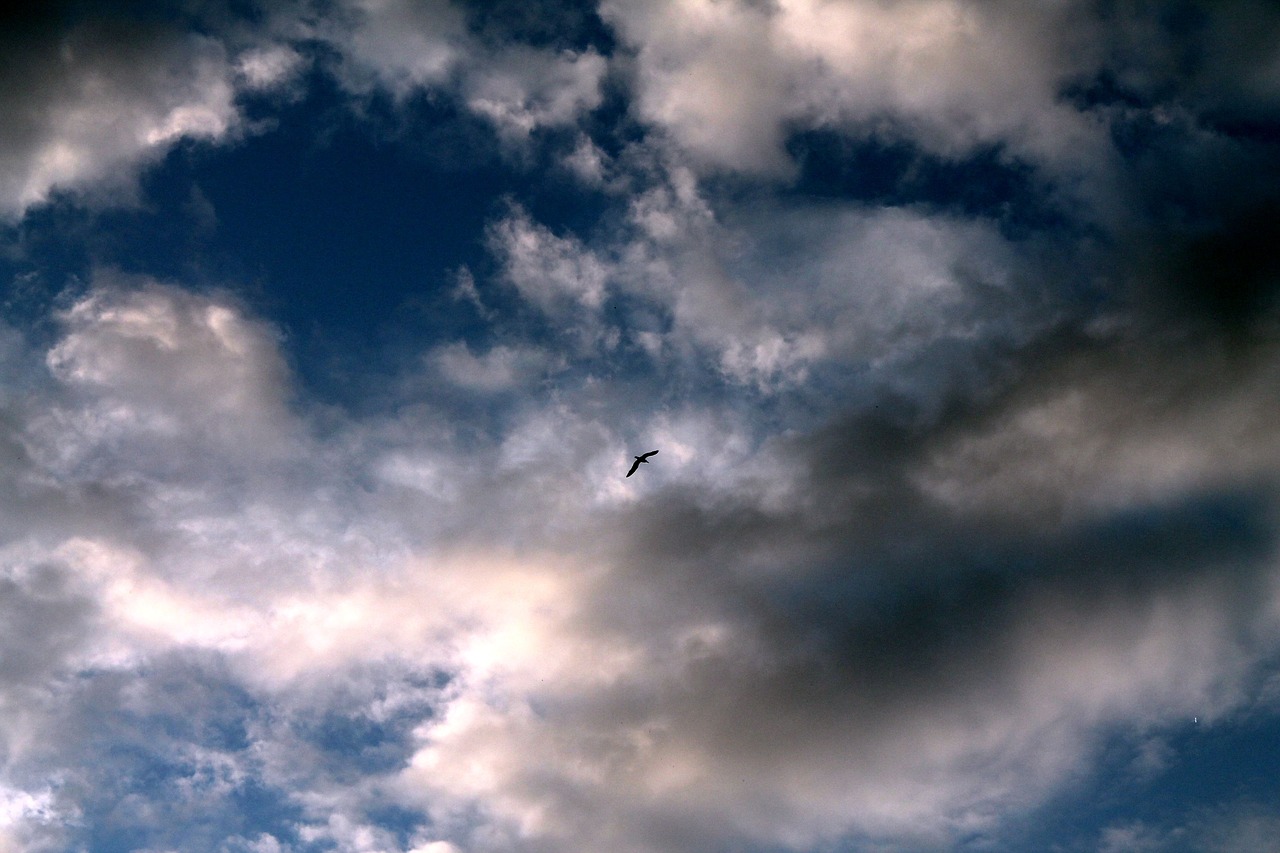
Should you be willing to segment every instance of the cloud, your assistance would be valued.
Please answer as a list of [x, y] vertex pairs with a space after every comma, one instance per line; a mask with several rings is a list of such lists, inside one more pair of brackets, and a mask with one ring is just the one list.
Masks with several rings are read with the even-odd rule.
[[454, 94], [474, 113], [489, 120], [508, 141], [518, 144], [537, 128], [570, 125], [602, 102], [601, 85], [607, 62], [593, 49], [556, 51], [519, 44], [485, 42], [469, 26], [463, 10], [444, 1], [425, 4], [396, 1], [390, 2], [352, 2], [342, 5], [340, 16], [322, 21], [315, 31], [339, 50], [338, 78], [351, 90], [365, 94], [381, 87], [401, 100], [422, 92]]
[[511, 49], [469, 77], [464, 84], [464, 97], [470, 110], [493, 121], [501, 133], [519, 138], [538, 128], [574, 124], [581, 115], [598, 106], [602, 102], [601, 81], [606, 69], [606, 62], [600, 55], [590, 50], [580, 54], [565, 53], [557, 56], [537, 51]]
[[1127, 192], [1138, 186], [1160, 187], [1159, 179], [1131, 181], [1132, 156], [1146, 146], [1130, 144], [1133, 122], [1161, 124], [1185, 114], [1201, 136], [1224, 142], [1268, 124], [1275, 108], [1274, 88], [1259, 82], [1277, 58], [1273, 41], [1244, 34], [1273, 31], [1274, 11], [1247, 0], [1180, 17], [1142, 4], [1119, 4], [1100, 9], [1081, 2], [1046, 6], [942, 0], [911, 4], [795, 2], [764, 3], [602, 3], [601, 13], [617, 34], [638, 115], [702, 174], [739, 173], [787, 184], [796, 177], [795, 136], [820, 130], [865, 146], [905, 144], [947, 163], [966, 163], [992, 155], [1009, 167], [1029, 168], [1051, 204], [1092, 225], [1113, 229], [1144, 209]]
[[239, 57], [236, 70], [249, 91], [271, 91], [296, 79], [305, 60], [299, 52], [289, 46], [281, 44], [274, 44], [248, 50]]
[[763, 389], [795, 388], [806, 382], [811, 371], [848, 368], [896, 373], [905, 365], [930, 360], [938, 347], [1016, 345], [1073, 315], [1077, 308], [1031, 270], [1053, 247], [1012, 243], [988, 222], [894, 208], [871, 209], [852, 204], [813, 209], [771, 201], [717, 213], [688, 168], [660, 162], [647, 175], [641, 191], [630, 194], [625, 224], [595, 233], [589, 241], [554, 234], [518, 206], [489, 226], [489, 247], [506, 282], [568, 338], [622, 342], [647, 354], [655, 363], [708, 361], [722, 378]]
[[[1027, 578], [1016, 584], [997, 569], [952, 573], [955, 560], [978, 559], [959, 532], [913, 557], [880, 556], [922, 582], [918, 590], [877, 573], [874, 560], [850, 580], [829, 561], [861, 563], [892, 544], [867, 527], [856, 551], [836, 532], [825, 557], [785, 531], [823, 523], [757, 503], [736, 487], [713, 499], [695, 480], [668, 487], [628, 513], [637, 539], [605, 537], [606, 550], [562, 547], [540, 567], [527, 553], [500, 560], [480, 552], [409, 562], [377, 560], [377, 575], [361, 582], [335, 565], [343, 585], [326, 593], [323, 573], [229, 609], [202, 572], [164, 582], [154, 576], [164, 561], [113, 552], [81, 549], [80, 571], [130, 584], [128, 596], [102, 598], [117, 629], [153, 638], [139, 648], [200, 647], [225, 650], [254, 692], [294, 708], [291, 684], [379, 660], [451, 673], [447, 686], [430, 691], [402, 760], [385, 766], [380, 791], [430, 815], [437, 832], [471, 849], [497, 849], [521, 837], [561, 850], [589, 841], [623, 850], [670, 849], [726, 837], [806, 847], [847, 833], [941, 844], [958, 832], [988, 831], [1009, 803], [1032, 805], [1079, 769], [1100, 724], [1229, 711], [1246, 668], [1234, 635], [1240, 618], [1230, 575], [1209, 574], [1184, 586], [1157, 558], [1146, 577], [1126, 567], [1129, 533], [1091, 533], [1092, 520], [1064, 532], [1062, 567], [1034, 569], [1042, 548], [1005, 536], [1007, 554], [988, 558]], [[177, 365], [216, 343], [200, 324], [212, 303], [153, 287], [126, 311], [101, 294], [84, 301], [55, 352], [78, 353], [51, 364], [116, 365], [93, 373], [100, 387], [119, 374], [121, 339], [151, 341], [130, 363], [147, 372], [166, 322], [193, 324], [170, 342]], [[547, 412], [508, 432], [498, 464], [515, 496], [504, 519], [537, 521], [543, 507], [572, 508], [564, 491], [592, 427], [565, 413]], [[368, 796], [336, 781], [329, 795], [313, 790], [315, 815], [340, 800], [350, 817], [319, 820], [306, 832], [357, 847]], [[483, 481], [461, 477], [454, 485], [459, 502], [497, 499]], [[579, 506], [558, 523], [568, 532], [599, 527]], [[277, 784], [302, 772], [298, 759], [276, 752]], [[1198, 575], [1216, 547], [1212, 538], [1186, 554]], [[1095, 559], [1087, 584], [1076, 582], [1074, 549]], [[276, 514], [277, 533], [306, 541], [298, 524]], [[944, 531], [922, 498], [918, 527]], [[91, 371], [63, 368], [62, 382], [84, 382]], [[1138, 585], [1133, 592], [1103, 580], [1112, 571]], [[833, 481], [826, 487], [856, 500], [857, 486]], [[220, 458], [240, 456], [240, 444], [214, 444]], [[229, 381], [245, 385], [260, 371], [242, 371]], [[227, 397], [252, 412], [255, 396]], [[249, 349], [255, 361], [271, 362], [271, 352]], [[262, 733], [277, 751], [284, 733]], [[481, 824], [464, 816], [483, 806]], [[732, 708], [733, 730], [721, 725]]]
[[981, 144], [1003, 143], [1037, 162], [1070, 163], [1080, 148], [1095, 150], [1104, 143], [1092, 121], [1055, 101], [1056, 80], [1092, 58], [1088, 39], [1074, 40], [1076, 11], [1071, 5], [1033, 11], [1003, 3], [995, 7], [953, 0], [895, 6], [873, 3], [828, 4], [803, 0], [767, 5], [692, 3], [603, 4], [603, 13], [635, 53], [639, 110], [708, 166], [778, 174], [788, 174], [790, 165], [783, 149], [789, 124], [845, 126], [867, 135], [883, 124], [942, 154], [961, 157]]
[[[1258, 391], [1272, 381], [1270, 347], [1262, 344], [1246, 360], [1236, 361], [1213, 340], [1189, 349], [1182, 343], [1142, 344], [1130, 341], [1115, 347], [1084, 348], [1041, 370], [1029, 372], [1003, 410], [986, 424], [936, 448], [921, 482], [931, 494], [962, 512], [983, 512], [995, 506], [1036, 518], [1062, 518], [1232, 483], [1267, 482], [1279, 461], [1269, 425], [1270, 415]], [[946, 471], [965, 471], [964, 482], [949, 479]]]
[[602, 334], [600, 313], [607, 294], [609, 267], [572, 235], [559, 236], [532, 220], [522, 208], [515, 207], [506, 216], [489, 225], [487, 240], [491, 252], [500, 266], [502, 279], [515, 288], [522, 299], [583, 345], [594, 345]]
[[[419, 96], [452, 98], [491, 121], [496, 135], [570, 158], [602, 214], [576, 231], [530, 175], [476, 239], [487, 255], [449, 280], [482, 322], [423, 341], [401, 377], [372, 377], [383, 397], [349, 409], [317, 398], [293, 373], [289, 337], [232, 293], [102, 268], [47, 319], [50, 336], [0, 329], [0, 704], [0, 847], [461, 851], [921, 848], [1004, 845], [1017, 822], [1103, 772], [1109, 743], [1133, 748], [1123, 784], [1144, 785], [1178, 762], [1177, 727], [1195, 714], [1207, 728], [1258, 710], [1270, 694], [1279, 619], [1273, 264], [1266, 252], [1274, 144], [1251, 122], [1269, 117], [1271, 47], [1214, 10], [1184, 32], [1136, 7], [1114, 5], [1110, 22], [1077, 3], [1042, 8], [936, 0], [909, 5], [788, 3], [605, 4], [618, 41], [558, 40], [444, 3], [355, 2], [272, 18], [271, 38], [197, 37], [158, 25], [116, 42], [105, 22], [30, 31], [31, 63], [9, 81], [13, 215], [58, 191], [130, 174], [181, 138], [235, 139], [241, 93], [281, 91], [308, 66], [334, 73], [352, 103], [385, 91], [406, 111]], [[1027, 162], [1056, 216], [1030, 224], [921, 197], [808, 196], [796, 183], [788, 140], [801, 127], [847, 140], [896, 138], [914, 158]], [[1273, 815], [1226, 802], [1173, 827], [1128, 817], [1089, 832], [1099, 848], [1161, 849], [1192, 838], [1236, 850], [1274, 836]], [[626, 90], [616, 126], [597, 125], [606, 80]], [[632, 452], [662, 450], [640, 477], [622, 477]], [[64, 173], [36, 168], [61, 145], [75, 154]], [[1273, 13], [1242, 2], [1230, 7], [1269, 27]], [[1231, 60], [1225, 35], [1240, 36], [1249, 61]]]
[[466, 34], [464, 17], [458, 9], [441, 0], [423, 4], [394, 0], [384, 2], [352, 1], [340, 5], [338, 16], [321, 19], [316, 26], [317, 34], [338, 46], [340, 53], [340, 72], [342, 81], [355, 91], [367, 91], [378, 85], [384, 86], [398, 97], [404, 97], [414, 90], [445, 82], [464, 53]]
[[[1083, 772], [1113, 726], [1149, 732], [1192, 713], [1218, 720], [1244, 705], [1275, 631], [1272, 453], [1258, 391], [1269, 375], [1264, 350], [1243, 371], [1149, 343], [1099, 338], [1092, 359], [1065, 355], [1006, 374], [1004, 393], [969, 400], [963, 418], [890, 398], [829, 408], [821, 431], [763, 432], [750, 411], [698, 398], [665, 412], [626, 392], [603, 396], [591, 382], [560, 385], [557, 400], [515, 403], [489, 435], [415, 405], [355, 418], [299, 405], [274, 331], [229, 297], [106, 272], [61, 318], [61, 336], [22, 368], [41, 372], [42, 405], [5, 404], [13, 482], [44, 485], [41, 527], [7, 534], [6, 575], [22, 613], [41, 617], [15, 641], [5, 688], [28, 710], [6, 730], [10, 786], [37, 799], [55, 777], [47, 808], [15, 808], [14, 832], [117, 840], [135, 833], [176, 845], [333, 843], [344, 849], [452, 844], [459, 849], [687, 850], [731, 842], [804, 848], [839, 842], [944, 847], [961, 837], [998, 836], [1004, 814], [1034, 808]], [[570, 270], [548, 305], [582, 311], [580, 245], [525, 222], [531, 271]], [[436, 367], [475, 389], [512, 364], [522, 350], [502, 343], [481, 356], [457, 346], [436, 350]], [[1135, 460], [1179, 458], [1160, 449], [1214, 426], [1235, 457], [1195, 446], [1169, 471]], [[629, 437], [644, 436], [665, 451], [642, 483], [620, 477]], [[234, 805], [255, 791], [272, 806], [258, 818]], [[402, 811], [403, 834], [377, 816], [389, 803]], [[951, 245], [921, 224], [931, 258]], [[96, 732], [91, 721], [125, 713], [118, 727]], [[162, 717], [172, 734], [146, 739]], [[174, 835], [154, 835], [157, 814]]]
[[[63, 314], [65, 335], [48, 354], [49, 371], [73, 394], [71, 406], [52, 407], [33, 432], [42, 452], [59, 467], [73, 470], [105, 446], [114, 449], [123, 464], [149, 458], [158, 471], [187, 466], [187, 460], [204, 448], [233, 446], [246, 441], [269, 455], [291, 437], [286, 408], [285, 368], [267, 327], [244, 319], [234, 307], [147, 282], [134, 282], [108, 274], [97, 278], [98, 289]], [[158, 437], [169, 453], [166, 459], [143, 449]], [[127, 443], [141, 441], [136, 458]]]
[[0, 141], [0, 214], [12, 220], [60, 190], [129, 198], [138, 167], [158, 161], [170, 147], [182, 140], [223, 142], [245, 132], [246, 125], [236, 101], [239, 87], [262, 88], [281, 84], [297, 65], [287, 47], [250, 47], [244, 55], [217, 35], [185, 31], [169, 18], [141, 13], [136, 21], [89, 13], [53, 4], [6, 31], [4, 51], [14, 60], [0, 88], [0, 104], [8, 117]]
[[1100, 836], [1101, 850], [1109, 851], [1151, 851], [1155, 853], [1187, 849], [1199, 849], [1217, 851], [1244, 850], [1265, 850], [1280, 819], [1271, 811], [1249, 800], [1241, 800], [1210, 809], [1201, 809], [1182, 823], [1169, 828], [1137, 821], [1105, 827]]
[[486, 392], [508, 391], [525, 387], [547, 367], [547, 355], [541, 351], [498, 346], [483, 355], [474, 355], [465, 344], [456, 343], [437, 348], [430, 357], [435, 366], [446, 379], [461, 387]]

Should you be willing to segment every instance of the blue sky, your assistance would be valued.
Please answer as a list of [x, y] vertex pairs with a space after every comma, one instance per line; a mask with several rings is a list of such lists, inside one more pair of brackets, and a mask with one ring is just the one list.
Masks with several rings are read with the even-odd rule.
[[[1264, 851], [1280, 831], [1280, 445], [1275, 388], [1280, 377], [1280, 12], [1269, 3], [794, 0], [141, 2], [49, 2], [0, 24], [0, 851], [486, 852]], [[629, 479], [633, 455], [661, 451]]]

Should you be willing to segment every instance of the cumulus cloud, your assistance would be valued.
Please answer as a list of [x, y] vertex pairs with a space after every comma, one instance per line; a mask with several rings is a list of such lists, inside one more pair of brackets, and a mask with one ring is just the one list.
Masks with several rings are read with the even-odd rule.
[[1064, 27], [1072, 35], [1075, 13], [1071, 4], [1029, 10], [1014, 4], [985, 5], [951, 0], [903, 5], [868, 3], [831, 4], [803, 0], [775, 4], [675, 3], [605, 4], [602, 11], [636, 53], [639, 105], [644, 115], [669, 131], [708, 166], [785, 173], [789, 167], [784, 148], [787, 124], [813, 123], [847, 127], [859, 134], [874, 133], [882, 123], [945, 155], [962, 155], [979, 145], [1001, 143], [1038, 161], [1071, 161], [1083, 147], [1095, 150], [1102, 141], [1093, 122], [1055, 100], [1057, 80], [1090, 60], [1088, 38], [1062, 39]]
[[464, 343], [454, 343], [439, 348], [431, 355], [431, 360], [446, 379], [461, 387], [490, 392], [507, 391], [526, 388], [528, 383], [534, 380], [548, 362], [546, 354], [537, 350], [498, 346], [483, 355], [474, 354]]
[[59, 191], [91, 191], [130, 196], [137, 167], [159, 160], [171, 146], [182, 140], [225, 141], [244, 131], [246, 125], [236, 100], [240, 87], [260, 89], [281, 85], [298, 65], [293, 52], [284, 46], [250, 46], [239, 56], [242, 45], [212, 33], [191, 33], [166, 17], [141, 14], [138, 20], [121, 20], [49, 3], [38, 12], [23, 13], [15, 26], [5, 26], [5, 52], [13, 60], [0, 90], [0, 103], [8, 116], [0, 143], [0, 213], [11, 219]]
[[384, 86], [401, 98], [418, 88], [444, 82], [462, 56], [466, 34], [464, 17], [460, 11], [446, 2], [413, 3], [402, 0], [354, 0], [340, 6], [341, 15], [335, 19], [323, 18], [317, 23], [317, 34], [336, 44], [340, 49], [342, 80], [356, 91], [367, 91], [375, 86]]
[[352, 90], [365, 93], [382, 88], [402, 100], [416, 93], [433, 92], [456, 94], [468, 109], [492, 122], [503, 137], [518, 144], [536, 129], [569, 125], [602, 102], [601, 82], [606, 70], [606, 60], [593, 49], [558, 51], [517, 44], [490, 45], [468, 26], [467, 16], [460, 7], [444, 2], [414, 3], [397, 0], [393, 2], [352, 2], [344, 4], [337, 21], [326, 19], [315, 30], [339, 50], [339, 78]]
[[[1214, 477], [1162, 481], [1149, 466], [1115, 468], [1104, 453], [1074, 462], [1130, 486], [1119, 518], [1104, 502], [1060, 522], [1056, 545], [1038, 545], [1030, 529], [998, 520], [1025, 512], [1038, 487], [1068, 482], [1030, 467], [1047, 454], [1028, 437], [962, 469], [982, 471], [1004, 459], [1015, 479], [970, 508], [933, 498], [958, 448], [983, 447], [1037, 421], [1036, 381], [963, 428], [879, 421], [895, 465], [852, 430], [875, 428], [877, 415], [863, 412], [829, 439], [854, 459], [824, 467], [824, 443], [726, 441], [724, 413], [659, 422], [637, 413], [673, 467], [648, 495], [603, 490], [620, 479], [609, 427], [573, 406], [530, 411], [505, 431], [486, 464], [463, 467], [457, 446], [422, 412], [380, 422], [351, 422], [321, 443], [287, 401], [288, 379], [269, 329], [233, 303], [156, 283], [106, 278], [67, 313], [46, 361], [55, 418], [14, 414], [29, 476], [50, 478], [66, 503], [48, 533], [6, 564], [17, 600], [40, 628], [22, 632], [7, 689], [59, 681], [88, 664], [81, 687], [51, 696], [29, 725], [51, 733], [92, 712], [156, 706], [136, 667], [168, 666], [171, 689], [223, 672], [192, 720], [209, 727], [154, 747], [145, 761], [181, 783], [163, 804], [171, 826], [188, 825], [249, 785], [265, 786], [299, 822], [298, 841], [329, 840], [346, 849], [397, 845], [370, 816], [388, 798], [425, 821], [417, 844], [495, 851], [519, 842], [546, 849], [668, 850], [740, 841], [803, 848], [846, 837], [930, 846], [993, 829], [1010, 806], [1030, 807], [1081, 770], [1106, 725], [1226, 714], [1239, 704], [1276, 610], [1267, 593], [1273, 554], [1265, 505], [1250, 497], [1180, 507], [1176, 501], [1213, 487]], [[1159, 446], [1160, 397], [1140, 399], [1123, 420], [1065, 419], [1063, 429], [1127, 435], [1128, 457]], [[24, 830], [101, 808], [90, 778], [74, 777], [44, 811], [18, 811]], [[112, 525], [83, 525], [68, 494], [93, 482], [122, 495], [131, 509]], [[16, 754], [12, 727], [7, 747], [29, 767], [64, 768], [111, 737]], [[1152, 527], [1164, 538], [1205, 514], [1236, 533], [1193, 535], [1143, 555]], [[898, 524], [884, 527], [862, 510], [897, 490]], [[1239, 447], [1256, 473], [1274, 469], [1269, 441]], [[326, 706], [347, 729], [333, 740], [304, 720]], [[336, 497], [335, 470], [368, 482], [365, 499]], [[213, 743], [218, 721], [257, 720], [234, 742]], [[1259, 378], [1205, 387], [1224, 406]], [[1079, 394], [1105, 393], [1114, 372], [1084, 373]], [[116, 793], [154, 808], [156, 793], [130, 787]], [[1148, 503], [1153, 520], [1126, 519], [1135, 501]], [[140, 827], [145, 813], [123, 810], [112, 820]], [[201, 454], [208, 468], [164, 464]], [[356, 784], [345, 766], [366, 767]]]
[[503, 133], [519, 137], [526, 136], [536, 128], [573, 124], [581, 114], [597, 107], [602, 100], [601, 80], [606, 68], [605, 60], [593, 51], [577, 54], [567, 53], [557, 56], [531, 50], [511, 50], [469, 77], [464, 86], [464, 99], [471, 110], [492, 120]]
[[[182, 138], [234, 139], [241, 93], [278, 90], [311, 66], [335, 75], [344, 96], [449, 97], [546, 161], [567, 166], [603, 213], [585, 228], [529, 176], [474, 237], [483, 259], [446, 278], [479, 318], [421, 343], [375, 404], [323, 403], [294, 372], [290, 337], [232, 292], [102, 268], [46, 318], [48, 335], [0, 327], [0, 846], [19, 848], [474, 851], [777, 849], [1006, 847], [1012, 824], [1095, 776], [1117, 739], [1131, 751], [1125, 785], [1158, 778], [1182, 758], [1178, 727], [1193, 716], [1212, 728], [1268, 706], [1280, 625], [1274, 319], [1276, 270], [1269, 244], [1273, 43], [1242, 30], [1232, 12], [1274, 32], [1275, 12], [1242, 0], [1177, 27], [1142, 5], [818, 2], [603, 4], [617, 45], [504, 40], [495, 21], [450, 4], [363, 0], [274, 15], [270, 39], [195, 36], [157, 25], [118, 41], [92, 20], [63, 32], [43, 23], [18, 41], [33, 61], [6, 75], [0, 100], [15, 107], [4, 189], [12, 216], [54, 193], [126, 175]], [[915, 167], [995, 151], [992, 169], [1026, 161], [1047, 213], [1027, 224], [995, 202], [976, 210], [935, 198], [809, 196], [788, 143], [798, 128], [905, 146]], [[1164, 849], [1191, 839], [1235, 850], [1274, 836], [1274, 814], [1224, 802], [1171, 827], [1135, 817], [1084, 830], [1094, 849]], [[601, 128], [606, 80], [626, 90], [617, 125]], [[662, 451], [634, 478], [622, 477], [632, 452]]]

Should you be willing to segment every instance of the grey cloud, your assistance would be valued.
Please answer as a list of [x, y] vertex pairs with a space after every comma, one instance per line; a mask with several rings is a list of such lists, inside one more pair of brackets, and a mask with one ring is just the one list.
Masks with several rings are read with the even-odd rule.
[[[14, 700], [25, 690], [40, 689], [80, 652], [95, 631], [99, 612], [94, 596], [67, 566], [56, 560], [25, 560], [11, 552], [0, 585], [0, 611], [3, 615], [5, 655], [0, 664], [0, 691], [15, 709], [26, 703]], [[24, 748], [13, 742], [14, 731], [7, 731], [5, 751], [11, 757]]]
[[[1112, 724], [1155, 725], [1202, 707], [1222, 715], [1248, 701], [1246, 688], [1267, 657], [1273, 622], [1275, 444], [1262, 424], [1205, 414], [1236, 400], [1257, 400], [1247, 376], [1223, 384], [1208, 366], [1204, 385], [1178, 389], [1189, 373], [1148, 352], [1125, 367], [1122, 353], [1109, 351], [1107, 369], [1087, 374], [1090, 384], [1069, 393], [1105, 393], [1118, 371], [1137, 369], [1147, 393], [1084, 415], [1069, 428], [1130, 444], [1130, 458], [1169, 441], [1150, 427], [1197, 442], [1199, 418], [1255, 437], [1234, 446], [1249, 462], [1238, 465], [1210, 449], [1188, 476], [1172, 479], [1144, 465], [1116, 468], [1112, 456], [1082, 455], [1067, 475], [1037, 473], [1044, 450], [1033, 433], [963, 467], [976, 473], [997, 465], [1019, 480], [991, 492], [939, 503], [910, 475], [996, 424], [1054, 424], [1031, 416], [1037, 398], [1071, 385], [1029, 372], [1016, 394], [934, 422], [869, 411], [833, 427], [827, 442], [799, 445], [811, 465], [810, 504], [772, 512], [743, 495], [716, 500], [672, 486], [639, 508], [613, 578], [596, 590], [591, 631], [625, 635], [649, 652], [650, 669], [594, 695], [542, 699], [565, 716], [548, 718], [576, 731], [625, 719], [657, 764], [686, 767], [679, 810], [653, 798], [648, 807], [684, 814], [686, 832], [754, 834], [759, 812], [718, 812], [721, 802], [773, 804], [767, 830], [898, 837], [907, 825], [928, 828], [943, 847], [960, 825], [997, 830], [994, 814], [1016, 802], [1028, 807], [1074, 773], [1098, 743], [1095, 727]], [[1166, 394], [1206, 398], [1181, 414], [1162, 409], [1171, 398], [1153, 387], [1153, 376], [1169, 377]], [[919, 811], [879, 803], [861, 784], [902, 792]], [[1045, 504], [1036, 491], [1055, 492], [1059, 501], [1028, 524], [1026, 513]], [[621, 783], [611, 806], [629, 811]], [[1055, 434], [1053, 444], [1069, 454], [1072, 441]], [[1090, 478], [1112, 478], [1110, 488], [1089, 487]], [[970, 765], [1001, 772], [966, 773]]]

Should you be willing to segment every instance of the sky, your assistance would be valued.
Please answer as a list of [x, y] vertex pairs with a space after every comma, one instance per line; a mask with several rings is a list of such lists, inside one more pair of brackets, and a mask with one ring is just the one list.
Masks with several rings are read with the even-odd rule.
[[[173, 0], [51, 0], [0, 19], [0, 745], [0, 851], [847, 853], [910, 851], [1265, 851], [1280, 832], [1280, 7], [1266, 0]], [[629, 479], [632, 456], [660, 450]]]

